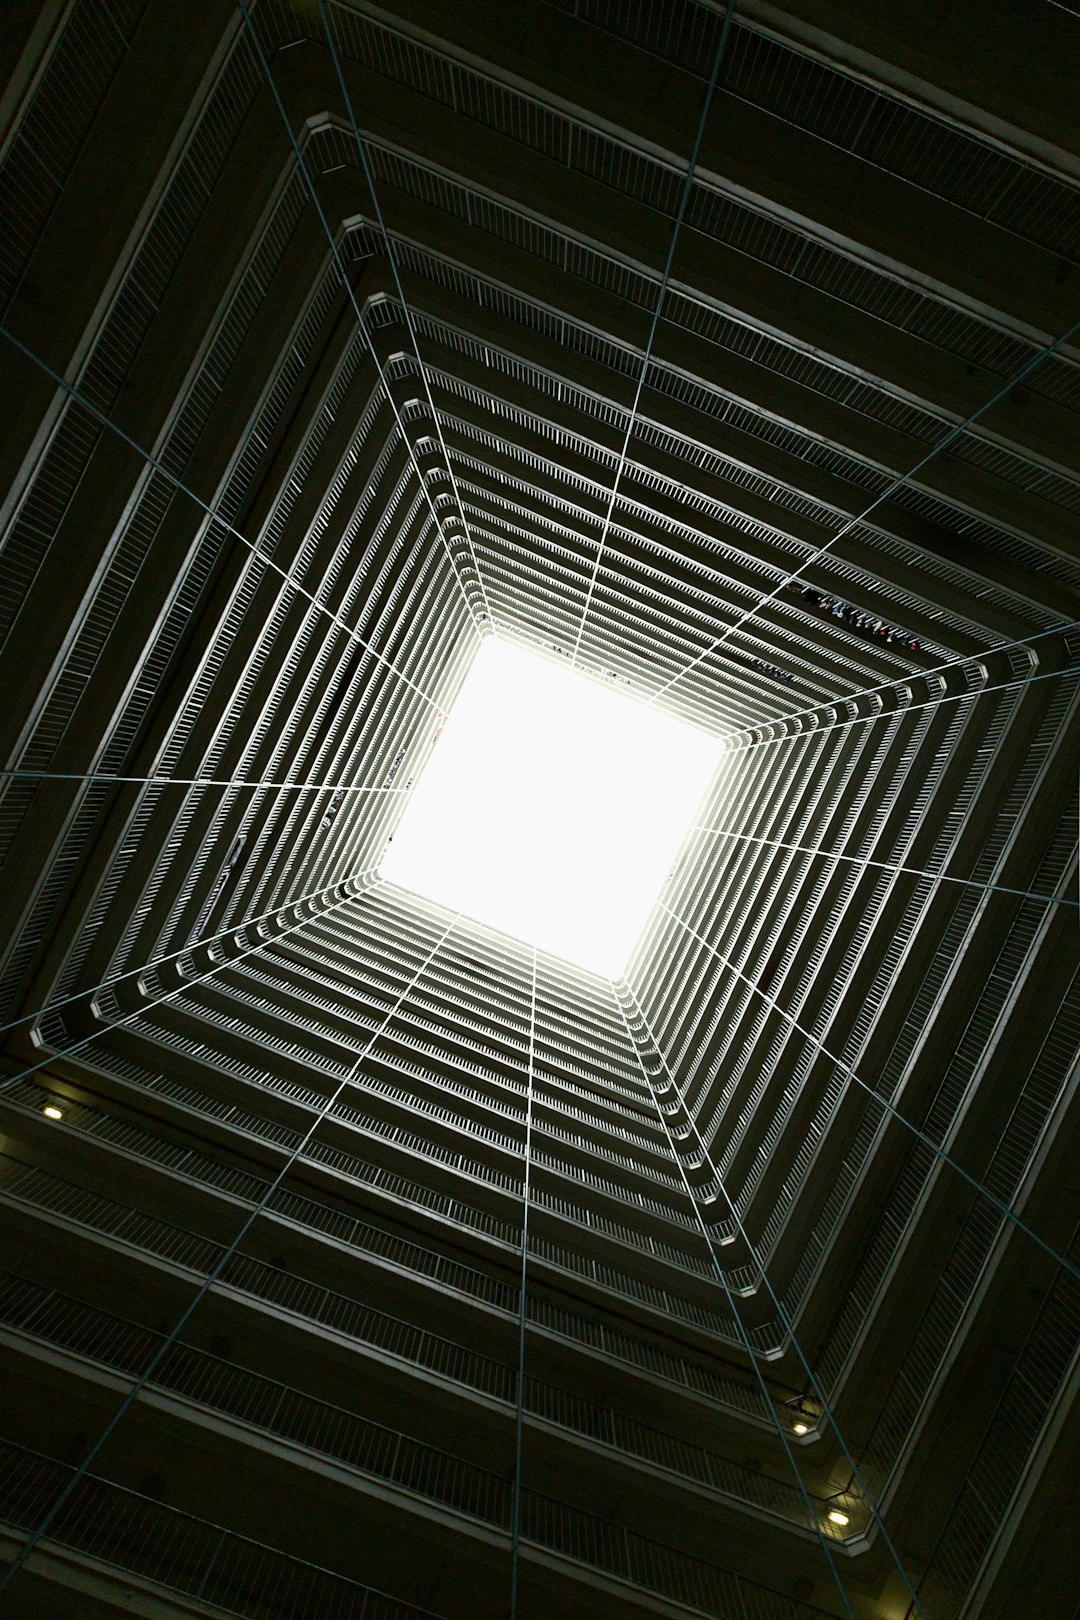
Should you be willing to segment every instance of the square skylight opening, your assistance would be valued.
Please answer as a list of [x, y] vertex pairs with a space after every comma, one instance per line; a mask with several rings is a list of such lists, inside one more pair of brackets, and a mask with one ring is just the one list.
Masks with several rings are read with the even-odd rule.
[[555, 661], [496, 638], [485, 638], [381, 862], [383, 879], [609, 978], [620, 977], [716, 770], [722, 746], [716, 738]]

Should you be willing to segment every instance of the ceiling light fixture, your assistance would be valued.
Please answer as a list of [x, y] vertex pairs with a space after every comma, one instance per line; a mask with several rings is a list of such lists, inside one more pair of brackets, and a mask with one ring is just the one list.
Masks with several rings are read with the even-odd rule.
[[809, 1426], [804, 1422], [796, 1422], [793, 1426], [793, 1430], [796, 1435], [802, 1436], [809, 1432]]
[[475, 657], [436, 748], [412, 793], [380, 867], [385, 879], [610, 978], [622, 973], [719, 762], [722, 746], [714, 737], [549, 658], [490, 637]]
[[844, 1527], [848, 1525], [850, 1521], [848, 1515], [837, 1509], [829, 1510], [828, 1517], [829, 1521], [839, 1527]]
[[63, 1112], [59, 1107], [54, 1104], [44, 1104], [41, 1109], [42, 1114], [46, 1117], [53, 1120], [59, 1120], [63, 1118]]

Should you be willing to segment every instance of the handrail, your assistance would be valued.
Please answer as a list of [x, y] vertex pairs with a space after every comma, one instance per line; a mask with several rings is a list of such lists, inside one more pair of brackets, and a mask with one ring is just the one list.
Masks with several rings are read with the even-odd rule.
[[[307, 1620], [433, 1620], [432, 1614], [362, 1583], [156, 1501], [95, 1474], [85, 1474], [53, 1524], [45, 1545], [54, 1542], [236, 1615], [256, 1615], [263, 1604], [276, 1615]], [[722, 1620], [734, 1613], [752, 1612], [758, 1620], [807, 1620], [826, 1613], [731, 1571], [684, 1554], [616, 1524], [528, 1490], [523, 1493], [525, 1539], [539, 1547]], [[40, 1519], [74, 1470], [68, 1465], [7, 1440], [0, 1440], [0, 1522], [26, 1532]]]
[[[339, 1573], [291, 1555], [90, 1473], [80, 1480], [42, 1545], [57, 1544], [234, 1615], [273, 1614], [283, 1620], [439, 1620], [438, 1616]], [[20, 1532], [30, 1532], [75, 1471], [70, 1465], [6, 1440], [0, 1440], [0, 1521]]]
[[[315, 1452], [376, 1473], [387, 1448], [380, 1443], [360, 1444], [360, 1427], [406, 1441], [415, 1453], [417, 1442], [344, 1409], [222, 1357], [181, 1344], [154, 1375], [153, 1384], [282, 1436]], [[741, 1504], [757, 1507], [800, 1525], [806, 1524], [802, 1495], [793, 1485], [738, 1464], [699, 1444], [680, 1439], [544, 1380], [526, 1379], [525, 1408], [530, 1415], [623, 1455], [684, 1478]], [[55, 1345], [130, 1376], [137, 1376], [154, 1354], [164, 1334], [14, 1273], [0, 1271], [0, 1323], [39, 1341]], [[403, 1339], [428, 1340], [428, 1365], [467, 1387], [479, 1388], [510, 1410], [515, 1380], [513, 1369], [368, 1309], [367, 1314], [381, 1318], [385, 1338], [389, 1328], [396, 1353], [403, 1355]], [[836, 1534], [826, 1514], [836, 1501], [813, 1496], [827, 1534]], [[447, 1457], [435, 1472], [441, 1481], [448, 1466], [458, 1467], [458, 1459]], [[409, 1478], [409, 1488], [424, 1492], [415, 1472]], [[473, 1360], [478, 1363], [481, 1377], [465, 1375]], [[487, 1518], [489, 1514], [475, 1507], [463, 1509]], [[443, 1459], [438, 1447], [425, 1447]]]
[[[139, 1252], [153, 1254], [200, 1275], [212, 1269], [220, 1254], [221, 1245], [11, 1159], [0, 1154], [0, 1194], [122, 1242]], [[751, 1388], [601, 1321], [586, 1317], [534, 1295], [529, 1301], [530, 1324], [586, 1351], [594, 1351], [736, 1411], [761, 1416], [760, 1403]], [[434, 1345], [447, 1343], [303, 1277], [245, 1255], [233, 1255], [221, 1277], [221, 1284], [350, 1336], [365, 1338], [379, 1322], [387, 1324], [390, 1341], [401, 1328]], [[405, 1355], [383, 1336], [371, 1337], [372, 1344]], [[460, 1357], [473, 1354], [455, 1347]], [[511, 1306], [493, 1308], [509, 1314]], [[439, 1372], [445, 1367], [423, 1362]]]
[[[212, 1186], [246, 1202], [254, 1202], [267, 1183], [266, 1178], [222, 1164], [208, 1156], [153, 1136], [143, 1129], [85, 1104], [68, 1104], [67, 1123], [104, 1142], [201, 1185]], [[623, 1297], [659, 1309], [721, 1334], [733, 1332], [728, 1320], [708, 1308], [641, 1279], [621, 1267], [597, 1261], [573, 1248], [537, 1236], [530, 1245], [537, 1258]], [[268, 1206], [269, 1211], [313, 1230], [333, 1230], [338, 1242], [406, 1264], [431, 1274], [432, 1263], [458, 1267], [458, 1262], [443, 1261], [426, 1248], [383, 1232], [348, 1212], [329, 1207], [297, 1192], [278, 1190]], [[4, 1101], [5, 1105], [30, 1109], [37, 1104], [40, 1093], [30, 1082], [18, 1082]], [[467, 1223], [471, 1229], [504, 1244], [509, 1241], [506, 1225], [491, 1218]], [[658, 1259], [698, 1276], [700, 1269], [659, 1255]], [[332, 1162], [330, 1150], [322, 1150], [315, 1157]], [[442, 1210], [451, 1221], [457, 1211]], [[649, 1249], [642, 1241], [634, 1246]]]

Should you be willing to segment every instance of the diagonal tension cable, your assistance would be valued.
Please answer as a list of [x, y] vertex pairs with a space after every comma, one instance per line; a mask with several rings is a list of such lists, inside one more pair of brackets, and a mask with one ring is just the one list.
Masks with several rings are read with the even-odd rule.
[[403, 444], [431, 513], [436, 532], [442, 542], [466, 607], [471, 625], [478, 638], [480, 634], [470, 601], [418, 459], [379, 357], [374, 340], [369, 332], [353, 288], [344, 257], [321, 202], [303, 151], [293, 131], [285, 105], [254, 23], [246, 0], [238, 0], [239, 11], [252, 42], [263, 74], [284, 126], [298, 169], [329, 244], [330, 252], [342, 286], [355, 314], [358, 332], [369, 353], [378, 374], [383, 393], [394, 417]]
[[[1007, 691], [1017, 691], [1046, 681], [1080, 677], [1080, 666], [1052, 670], [1020, 677], [959, 693], [945, 693], [933, 698], [906, 703], [896, 709], [882, 710], [878, 713], [838, 719], [824, 725], [729, 746], [732, 753], [747, 753], [769, 746], [821, 736], [860, 725], [869, 726], [900, 718], [908, 714], [965, 702], [972, 703], [983, 697]], [[784, 724], [783, 719], [762, 723], [767, 725]], [[815, 715], [821, 710], [807, 711]], [[821, 707], [834, 707], [830, 704]]]
[[936, 883], [941, 882], [957, 884], [984, 892], [1000, 893], [1049, 905], [1062, 905], [1080, 909], [1080, 901], [1003, 885], [962, 878], [942, 872], [937, 873], [907, 865], [858, 856], [845, 855], [839, 852], [736, 831], [732, 829], [694, 825], [691, 831], [809, 855], [813, 857], [925, 878]]
[[829, 1424], [899, 1575], [907, 1589], [916, 1613], [926, 1620], [926, 1612], [884, 1521], [876, 1500], [869, 1490], [853, 1454], [797, 1336], [791, 1319], [773, 1285], [722, 1178], [713, 1162], [710, 1150], [699, 1132], [694, 1115], [687, 1106], [683, 1089], [678, 1085], [637, 998], [627, 984], [627, 989], [652, 1045], [659, 1058], [697, 1141], [698, 1149], [727, 1205], [786, 1333], [797, 1358]]
[[0, 335], [65, 393], [70, 400], [135, 452], [179, 492], [191, 500], [217, 525], [248, 549], [253, 559], [279, 576], [289, 587], [307, 600], [316, 610], [332, 620], [349, 637], [432, 707], [441, 712], [439, 704], [419, 687], [357, 630], [351, 626], [336, 612], [321, 602], [286, 570], [264, 553], [258, 543], [252, 541], [164, 465], [161, 459], [143, 446], [96, 406], [58, 371], [19, 339], [5, 326], [0, 323]]
[[[985, 659], [1029, 646], [1052, 637], [1066, 638], [1080, 627], [1080, 620], [1072, 620], [1015, 640], [997, 643], [977, 653], [960, 655], [923, 669], [913, 669], [909, 672], [852, 692], [824, 698], [813, 706], [776, 715], [770, 719], [746, 723], [721, 734], [726, 741], [760, 728], [815, 716], [823, 709], [856, 702], [863, 698], [869, 697], [964, 666], [978, 664]], [[947, 701], [956, 694], [943, 694], [932, 702]], [[1031, 676], [1006, 684], [1018, 684], [1027, 679], [1047, 678]], [[921, 703], [905, 705], [905, 709], [928, 705]], [[738, 748], [753, 746], [736, 742], [731, 745]], [[1052, 674], [1068, 674], [1074, 671], [1063, 669]], [[979, 692], [973, 691], [958, 696], [976, 696]], [[883, 715], [871, 715], [867, 719], [878, 719]]]
[[651, 1101], [655, 1109], [693, 1214], [694, 1220], [703, 1238], [713, 1270], [722, 1289], [739, 1337], [792, 1473], [796, 1488], [836, 1586], [846, 1615], [855, 1620], [854, 1613], [835, 1559], [830, 1548], [801, 1470], [794, 1455], [790, 1438], [776, 1410], [776, 1401], [769, 1389], [749, 1332], [743, 1320], [723, 1266], [717, 1254], [712, 1234], [704, 1218], [650, 1076], [641, 1055], [639, 1044], [632, 1031], [617, 987], [613, 983], [612, 990]]
[[737, 976], [776, 1013], [883, 1109], [894, 1120], [930, 1149], [934, 1156], [958, 1175], [1003, 1218], [1028, 1237], [1053, 1260], [1080, 1281], [1080, 1269], [1036, 1233], [1013, 1208], [967, 1171], [943, 1148], [858, 1075], [852, 1067], [834, 1053], [775, 998], [761, 988], [723, 953], [713, 946], [695, 929], [661, 900], [658, 906], [703, 946], [713, 957]]
[[[377, 868], [370, 868], [281, 905], [277, 905], [238, 924], [231, 924], [214, 935], [206, 936], [196, 941], [188, 940], [184, 945], [133, 968], [126, 969], [94, 985], [49, 1002], [32, 1012], [18, 1016], [0, 1025], [0, 1037], [23, 1025], [32, 1023], [64, 1008], [97, 995], [104, 991], [114, 991], [127, 980], [149, 973], [198, 949], [206, 950], [231, 935], [253, 927], [284, 912], [331, 893], [345, 884], [359, 882], [365, 877], [377, 875]], [[361, 890], [354, 898], [366, 891]]]
[[409, 791], [405, 788], [349, 786], [340, 783], [282, 782], [260, 779], [201, 777], [187, 778], [163, 774], [143, 776], [100, 772], [59, 772], [13, 768], [0, 770], [0, 779], [69, 782], [91, 782], [106, 785], [146, 785], [155, 787], [184, 786], [254, 789], [285, 792], [339, 792], [346, 795], [398, 794]]
[[399, 995], [361, 1053], [312, 1121], [203, 1281], [167, 1336], [163, 1338], [152, 1358], [134, 1382], [81, 1461], [40, 1519], [0, 1578], [0, 1591], [4, 1591], [43, 1537], [68, 1499], [170, 1351], [196, 1309], [217, 1281], [247, 1234], [315, 1135], [391, 1020], [439, 951], [459, 919], [460, 912], [453, 919]]
[[1038, 367], [1062, 348], [1080, 331], [1080, 318], [1064, 332], [1038, 351], [986, 401], [962, 421], [951, 428], [905, 472], [894, 477], [868, 505], [843, 523], [839, 530], [785, 577], [752, 608], [743, 613], [688, 664], [665, 682], [648, 701], [655, 702], [677, 681], [684, 677], [746, 623], [757, 615], [784, 589], [819, 558], [829, 552], [842, 537], [863, 521], [961, 436], [988, 411], [1003, 399]]
[[316, 0], [333, 64], [347, 112], [363, 172], [366, 179], [376, 220], [382, 237], [405, 322], [413, 347], [423, 388], [457, 506], [490, 624], [494, 625], [494, 616], [479, 563], [471, 529], [465, 517], [465, 509], [430, 387], [429, 373], [420, 351], [418, 332], [412, 311], [405, 295], [395, 249], [384, 219], [366, 143], [361, 134], [334, 36], [329, 13], [322, 0]]
[[[183, 994], [186, 990], [290, 934], [315, 918], [307, 917], [269, 939], [261, 941], [218, 963], [201, 973], [185, 976], [181, 984], [173, 989], [146, 1000], [134, 1011], [103, 1024], [86, 1036], [51, 1050], [47, 1057], [0, 1079], [0, 1093], [48, 1067], [59, 1058], [70, 1057], [117, 1027], [123, 1027], [155, 1007]], [[169, 960], [189, 953], [193, 948], [190, 944], [180, 950], [135, 970], [129, 970], [118, 978], [59, 1000], [32, 1014], [24, 1015], [3, 1027], [0, 1034], [98, 993], [104, 989], [112, 989], [124, 979], [143, 974]], [[265, 915], [272, 915], [301, 906], [341, 887], [340, 880], [324, 889], [315, 891]], [[316, 915], [324, 915], [361, 896], [349, 893]], [[224, 934], [237, 934], [253, 926], [256, 918], [237, 926], [230, 927]], [[376, 875], [376, 869], [369, 869], [344, 881], [355, 882], [364, 877]], [[214, 943], [214, 939], [198, 942], [194, 948], [203, 948]]]
[[523, 1498], [523, 1452], [526, 1394], [527, 1280], [530, 1228], [533, 1119], [535, 1087], [535, 1063], [538, 969], [538, 952], [535, 943], [532, 948], [532, 962], [528, 1050], [525, 1134], [523, 1148], [524, 1167], [522, 1201], [522, 1227], [519, 1282], [518, 1335], [518, 1359], [515, 1406], [514, 1470], [511, 1516], [511, 1551], [510, 1620], [518, 1620], [518, 1607]]
[[734, 9], [734, 0], [727, 0], [721, 28], [692, 149], [677, 208], [672, 232], [651, 319], [633, 398], [609, 495], [607, 507], [571, 656], [572, 661], [576, 666], [583, 633], [595, 590], [602, 555], [607, 545], [615, 505], [625, 465], [671, 275], [676, 247], [688, 207], [707, 124], [729, 37]]

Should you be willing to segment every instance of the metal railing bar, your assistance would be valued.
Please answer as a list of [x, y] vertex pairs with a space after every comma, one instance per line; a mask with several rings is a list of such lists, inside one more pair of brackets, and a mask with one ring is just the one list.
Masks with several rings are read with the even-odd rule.
[[1060, 335], [1036, 353], [980, 406], [947, 432], [905, 472], [892, 479], [870, 503], [843, 523], [837, 532], [786, 576], [751, 609], [747, 610], [688, 664], [668, 680], [648, 701], [654, 702], [752, 618], [756, 617], [785, 588], [804, 574], [805, 569], [831, 550], [844, 536], [864, 520], [960, 437], [987, 412], [1004, 398], [1039, 366], [1061, 349], [1080, 331], [1080, 318]]
[[609, 494], [607, 507], [571, 655], [572, 662], [577, 665], [582, 636], [594, 594], [602, 556], [606, 548], [614, 510], [640, 403], [671, 275], [675, 252], [692, 192], [694, 180], [709, 115], [720, 74], [730, 32], [735, 0], [726, 0], [726, 6], [692, 149], [681, 191], [655, 304], [653, 310], [620, 452]]
[[392, 413], [405, 449], [425, 499], [463, 599], [469, 619], [478, 640], [482, 638], [468, 594], [459, 572], [430, 491], [374, 343], [363, 317], [343, 256], [317, 192], [311, 172], [291, 125], [282, 97], [254, 23], [246, 0], [238, 0], [238, 7], [272, 97], [282, 120], [300, 174], [326, 236], [332, 258], [342, 286], [356, 317], [358, 333], [367, 348], [378, 374], [383, 393]]
[[[525, 1411], [531, 1417], [697, 1484], [707, 1484], [736, 1499], [788, 1516], [772, 1497], [792, 1492], [792, 1487], [764, 1473], [756, 1474], [756, 1493], [744, 1489], [749, 1470], [696, 1442], [687, 1442], [550, 1382], [527, 1377]], [[131, 1369], [115, 1359], [118, 1345], [159, 1342], [163, 1333], [14, 1272], [0, 1270], [0, 1321], [21, 1334], [97, 1360], [123, 1372]], [[374, 1349], [397, 1357], [409, 1365], [479, 1391], [508, 1409], [513, 1408], [514, 1369], [401, 1319], [363, 1306], [364, 1318], [384, 1324], [384, 1339], [360, 1334], [354, 1322], [349, 1335]], [[321, 1399], [277, 1379], [182, 1341], [179, 1347], [198, 1364], [222, 1368], [278, 1395], [271, 1415], [275, 1415], [285, 1394], [295, 1393], [342, 1418], [360, 1418], [360, 1414]], [[443, 1359], [422, 1359], [419, 1343], [440, 1349]], [[40, 1322], [43, 1311], [61, 1311], [63, 1319]], [[320, 1455], [325, 1449], [313, 1438], [302, 1443]], [[175, 1380], [159, 1387], [185, 1394]], [[259, 1426], [274, 1431], [272, 1416], [259, 1420]], [[317, 1323], [323, 1320], [316, 1309], [304, 1318]], [[823, 1512], [829, 1497], [814, 1495]], [[402, 1338], [413, 1340], [411, 1354], [401, 1344]], [[206, 1405], [204, 1393], [188, 1395]], [[729, 1477], [718, 1485], [717, 1478], [727, 1470]], [[328, 1289], [322, 1292], [327, 1301], [334, 1297]]]
[[[320, 1564], [300, 1558], [174, 1507], [95, 1474], [84, 1474], [83, 1479], [101, 1495], [151, 1508], [163, 1519], [215, 1533], [219, 1550], [223, 1539], [230, 1543], [261, 1556], [336, 1582], [362, 1596], [364, 1606], [360, 1613], [366, 1615], [368, 1599], [385, 1600], [392, 1604], [395, 1620], [441, 1620], [434, 1612], [404, 1603], [381, 1590]], [[6, 1454], [5, 1461], [11, 1461], [13, 1453], [46, 1464], [54, 1476], [70, 1473], [73, 1466], [4, 1438], [0, 1443], [0, 1454]], [[60, 1546], [69, 1546], [85, 1551], [78, 1541], [71, 1539], [60, 1533], [50, 1539]], [[156, 1575], [148, 1576], [165, 1589], [182, 1592], [186, 1589]], [[247, 1605], [244, 1610], [230, 1609], [219, 1593], [213, 1602], [231, 1613], [251, 1612]], [[114, 1568], [127, 1569], [133, 1566], [106, 1556], [101, 1560]], [[25, 1527], [7, 1517], [4, 1522], [22, 1533]], [[5, 1478], [12, 1480], [14, 1471], [5, 1467]], [[380, 1616], [389, 1612], [380, 1609]]]
[[[366, 877], [377, 876], [377, 868], [369, 868], [364, 871], [350, 876], [243, 922], [240, 926], [233, 925], [217, 934], [183, 946], [117, 976], [53, 1002], [0, 1026], [0, 1037], [25, 1023], [31, 1023], [72, 1004], [114, 988], [130, 978], [137, 978], [156, 969], [165, 963], [186, 955], [195, 949], [204, 951], [217, 942], [255, 926], [261, 921], [298, 907]], [[0, 1080], [0, 1090], [45, 1067], [57, 1057], [66, 1056], [115, 1027], [209, 977], [226, 966], [234, 964], [273, 941], [267, 939], [259, 946], [246, 949], [228, 961], [217, 964], [206, 973], [187, 978], [181, 986], [165, 995], [146, 1001], [140, 1009], [106, 1026], [78, 1043], [54, 1050], [49, 1059]], [[310, 917], [281, 931], [275, 938], [283, 939], [316, 918]], [[343, 897], [341, 901], [325, 909], [326, 914], [337, 910], [349, 900], [358, 899], [360, 895], [352, 894]]]
[[518, 1323], [518, 1358], [515, 1399], [514, 1475], [512, 1501], [510, 1620], [518, 1620], [519, 1574], [522, 1521], [523, 1459], [525, 1413], [527, 1310], [527, 1273], [530, 1238], [529, 1228], [531, 1196], [532, 1141], [538, 963], [537, 948], [534, 943], [532, 953], [530, 1016], [527, 1062], [527, 1094], [525, 1132], [523, 1151], [524, 1156]]
[[613, 984], [613, 992], [623, 1014], [628, 1039], [632, 1045], [658, 1117], [664, 1130], [672, 1160], [677, 1168], [711, 1261], [712, 1267], [721, 1286], [767, 1410], [783, 1449], [806, 1512], [849, 1620], [854, 1620], [854, 1612], [838, 1568], [823, 1531], [820, 1515], [814, 1511], [809, 1492], [795, 1459], [789, 1436], [779, 1418], [748, 1332], [741, 1318], [724, 1269], [716, 1253], [712, 1235], [702, 1215], [682, 1159], [678, 1152], [667, 1120], [660, 1105], [617, 991]]
[[109, 785], [148, 785], [156, 787], [181, 786], [244, 788], [302, 792], [336, 791], [347, 795], [364, 794], [399, 794], [407, 792], [407, 788], [346, 786], [340, 783], [280, 782], [263, 779], [198, 777], [184, 778], [160, 773], [148, 776], [126, 775], [104, 772], [71, 773], [20, 769], [0, 769], [0, 779], [82, 782], [97, 782]]
[[110, 1437], [133, 1404], [237, 1249], [329, 1112], [408, 994], [435, 957], [461, 916], [459, 912], [452, 919], [395, 1001], [347, 1076], [343, 1078], [249, 1214], [206, 1277], [147, 1367], [135, 1382], [88, 1450], [66, 1485], [56, 1497], [0, 1579], [0, 1592], [6, 1590]]
[[689, 830], [810, 855], [814, 857], [926, 878], [934, 882], [948, 882], [987, 892], [994, 892], [1023, 898], [1050, 905], [1062, 905], [1080, 909], [1080, 901], [992, 883], [983, 883], [942, 873], [936, 873], [904, 864], [876, 860], [866, 857], [844, 855], [838, 852], [738, 832], [728, 829], [695, 825]]
[[[699, 1150], [712, 1173], [714, 1183], [721, 1191], [787, 1334], [790, 1342], [851, 1470], [851, 1476], [857, 1483], [862, 1497], [884, 1541], [894, 1565], [910, 1596], [917, 1613], [927, 1620], [926, 1612], [919, 1600], [917, 1589], [901, 1560], [874, 1498], [870, 1494], [836, 1418], [817, 1381], [807, 1358], [795, 1334], [793, 1325], [767, 1275], [763, 1264], [714, 1165], [709, 1149], [698, 1131], [695, 1119], [686, 1105], [685, 1096], [654, 1037], [651, 1027], [634, 993], [627, 984], [626, 988], [646, 1031], [652, 1048], [657, 1054], [697, 1141]], [[785, 1447], [794, 1467], [786, 1434]], [[703, 1230], [706, 1222], [700, 1217]]]
[[980, 1196], [989, 1202], [997, 1212], [1028, 1237], [1053, 1260], [1076, 1278], [1080, 1280], [1080, 1269], [1043, 1239], [1009, 1206], [963, 1167], [927, 1134], [908, 1119], [819, 1039], [780, 1004], [660, 899], [657, 905], [703, 945], [708, 952], [745, 982], [747, 986], [878, 1104], [892, 1118], [910, 1132], [940, 1160], [957, 1174]]
[[336, 612], [321, 602], [260, 548], [166, 467], [164, 463], [94, 405], [52, 366], [27, 346], [5, 326], [0, 323], [0, 335], [42, 372], [77, 405], [134, 451], [177, 490], [195, 503], [210, 519], [243, 545], [257, 561], [281, 577], [289, 587], [303, 597], [319, 612], [329, 618], [354, 641], [438, 712], [442, 712], [440, 704], [421, 689]]
[[[858, 715], [796, 732], [786, 732], [777, 737], [765, 737], [752, 742], [728, 744], [728, 751], [743, 753], [797, 736], [818, 735], [860, 724], [872, 724], [904, 714], [956, 702], [973, 701], [983, 696], [1080, 674], [1080, 667], [1066, 667], [975, 688], [967, 692], [942, 694], [934, 698], [905, 703], [894, 709], [884, 709], [875, 714]], [[847, 696], [825, 700], [812, 708], [785, 715], [780, 715], [738, 728], [740, 732], [786, 725], [788, 721], [816, 715], [823, 709], [838, 707], [864, 697], [923, 679], [924, 671]], [[978, 661], [970, 658], [961, 658], [924, 673], [929, 674]], [[983, 658], [1027, 643], [1015, 642], [988, 649]], [[1041, 634], [1060, 634], [1080, 628], [1080, 620], [1059, 629]], [[724, 739], [737, 736], [738, 732], [728, 732]]]
[[318, 9], [362, 167], [368, 186], [375, 215], [385, 248], [407, 328], [411, 339], [425, 395], [438, 438], [448, 476], [450, 480], [489, 620], [494, 624], [494, 614], [479, 563], [458, 484], [431, 391], [429, 372], [421, 354], [416, 323], [405, 295], [393, 242], [385, 223], [365, 142], [361, 134], [334, 37], [329, 14], [322, 0], [318, 0]]

